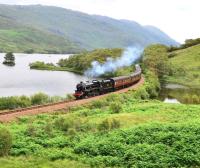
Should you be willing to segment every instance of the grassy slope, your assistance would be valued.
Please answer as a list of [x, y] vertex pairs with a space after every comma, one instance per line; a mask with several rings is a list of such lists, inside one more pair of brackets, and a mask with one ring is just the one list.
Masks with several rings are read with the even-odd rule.
[[23, 25], [22, 24], [17, 22], [13, 19], [7, 18], [0, 16], [0, 52], [6, 52], [10, 51], [17, 52], [24, 52], [29, 50], [33, 48], [34, 52], [47, 53], [55, 52], [62, 53], [70, 53], [75, 51], [79, 51], [79, 48], [68, 40], [63, 38], [63, 37], [57, 35], [50, 32], [49, 32]]
[[15, 157], [3, 158], [0, 159], [0, 167], [3, 168], [38, 168], [65, 168], [67, 164], [67, 167], [76, 168], [87, 168], [90, 167], [86, 165], [78, 162], [76, 161], [72, 161], [65, 159], [66, 160], [61, 160], [54, 162], [37, 157], [36, 158], [32, 157], [22, 157], [24, 156], [16, 158]]
[[[19, 167], [33, 163], [32, 168], [37, 167], [38, 163], [41, 168], [45, 161], [46, 167], [55, 167], [60, 164], [60, 167], [64, 167], [61, 163], [70, 162], [65, 159], [76, 160], [71, 167], [77, 167], [84, 162], [83, 168], [86, 164], [102, 166], [104, 165], [111, 166], [128, 166], [132, 165], [144, 167], [171, 167], [195, 165], [199, 165], [200, 163], [198, 160], [200, 148], [198, 144], [199, 140], [195, 132], [200, 130], [199, 124], [200, 110], [200, 106], [194, 105], [165, 104], [157, 101], [135, 100], [131, 93], [115, 97], [112, 95], [105, 100], [98, 101], [84, 107], [71, 108], [70, 113], [57, 113], [51, 115], [43, 114], [32, 117], [23, 117], [18, 122], [14, 122], [4, 126], [8, 128], [14, 135], [14, 145], [11, 152], [13, 156], [12, 158], [4, 159], [0, 160], [0, 167], [8, 167], [12, 164], [12, 168]], [[120, 122], [120, 129], [116, 129], [100, 133], [98, 130], [99, 124], [106, 120], [112, 121], [114, 119]], [[113, 99], [121, 107], [119, 113], [114, 113], [112, 106]], [[14, 156], [22, 156], [25, 154], [29, 156], [31, 163], [23, 162], [23, 157], [18, 158]], [[62, 162], [58, 159], [64, 159]], [[195, 148], [191, 145], [195, 144]], [[39, 156], [39, 161], [36, 161]]]
[[168, 78], [168, 81], [171, 82], [177, 83], [193, 87], [200, 87], [200, 45], [197, 45], [189, 48], [176, 51], [175, 51], [169, 54], [173, 54], [175, 55], [172, 59], [171, 57], [170, 61], [174, 67], [180, 67], [185, 70], [185, 74], [181, 76], [180, 75], [176, 75]]

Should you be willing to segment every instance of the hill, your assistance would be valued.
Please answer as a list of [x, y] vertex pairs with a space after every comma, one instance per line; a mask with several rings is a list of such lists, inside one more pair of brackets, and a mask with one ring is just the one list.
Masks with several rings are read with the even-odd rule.
[[111, 48], [126, 47], [132, 45], [138, 45], [145, 46], [154, 43], [160, 43], [168, 45], [175, 45], [179, 44], [176, 42], [160, 30], [151, 26], [142, 26], [134, 21], [120, 20], [112, 19], [112, 18], [94, 15], [90, 15], [79, 12], [56, 7], [36, 5], [24, 6], [0, 5], [0, 49], [3, 51], [8, 50], [17, 51], [22, 51], [30, 49], [34, 49], [38, 52], [49, 50], [55, 50], [61, 52], [79, 51], [83, 49], [91, 50], [97, 48]]
[[200, 43], [199, 39], [189, 39], [191, 40], [186, 40], [185, 44], [183, 44], [179, 47], [169, 47], [162, 45], [151, 45], [144, 49], [144, 55], [143, 59], [145, 64], [148, 68], [156, 73], [160, 79], [161, 82], [168, 83], [175, 83], [180, 84], [194, 88], [199, 88], [200, 86]]
[[29, 52], [50, 53], [73, 53], [80, 50], [76, 45], [72, 43], [68, 40], [64, 38], [50, 32], [38, 29], [38, 28], [31, 27], [26, 25], [22, 25], [14, 20], [1, 15], [0, 18], [0, 52], [5, 52], [9, 51], [18, 52]]
[[200, 86], [200, 44], [184, 49], [181, 49], [176, 51], [170, 52], [169, 55], [171, 58], [169, 59], [171, 64], [173, 67], [174, 71], [172, 76], [168, 77], [168, 82], [173, 82], [181, 84], [188, 86], [199, 88]]

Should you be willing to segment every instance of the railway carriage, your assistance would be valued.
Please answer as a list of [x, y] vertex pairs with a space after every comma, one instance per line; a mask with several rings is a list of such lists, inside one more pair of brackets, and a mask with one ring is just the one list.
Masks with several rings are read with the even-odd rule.
[[91, 97], [103, 94], [128, 87], [134, 84], [140, 80], [141, 78], [141, 69], [139, 65], [137, 64], [135, 67], [135, 72], [132, 74], [128, 76], [124, 76], [116, 77], [108, 79], [102, 80], [103, 81], [93, 80], [92, 82], [86, 81], [88, 82], [81, 82], [76, 86], [76, 90], [74, 94], [74, 97], [75, 95], [76, 99], [80, 99], [84, 98]]

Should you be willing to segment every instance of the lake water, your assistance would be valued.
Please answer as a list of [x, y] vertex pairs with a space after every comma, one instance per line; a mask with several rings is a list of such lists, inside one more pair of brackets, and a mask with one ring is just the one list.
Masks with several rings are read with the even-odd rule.
[[160, 95], [159, 99], [166, 103], [174, 103], [191, 104], [200, 104], [200, 89], [196, 88], [190, 88], [182, 85], [174, 84], [167, 84], [167, 85], [163, 87], [160, 93]]
[[16, 66], [12, 67], [9, 67], [2, 64], [5, 54], [0, 53], [0, 97], [6, 96], [21, 95], [30, 95], [39, 92], [43, 92], [49, 95], [58, 95], [63, 96], [69, 93], [73, 93], [75, 89], [76, 84], [82, 81], [88, 80], [88, 78], [86, 77], [69, 72], [55, 71], [50, 71], [30, 70], [28, 64], [36, 61], [42, 61], [48, 63], [57, 63], [59, 59], [69, 57], [69, 55], [65, 55], [31, 54], [14, 54], [16, 59]]

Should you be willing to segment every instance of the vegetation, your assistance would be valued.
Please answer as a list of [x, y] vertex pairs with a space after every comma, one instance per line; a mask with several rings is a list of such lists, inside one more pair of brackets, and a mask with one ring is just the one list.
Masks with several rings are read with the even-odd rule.
[[200, 45], [195, 45], [193, 46], [185, 49], [174, 51], [169, 53], [169, 54], [174, 56], [169, 59], [172, 69], [171, 74], [167, 79], [168, 82], [171, 82], [185, 85], [191, 87], [199, 88], [200, 84], [200, 52], [199, 54], [200, 49]]
[[161, 43], [169, 45], [176, 45], [177, 43], [166, 35], [166, 34], [154, 27], [145, 27], [138, 24], [138, 23], [112, 19], [110, 18], [98, 16], [92, 16], [78, 12], [56, 7], [40, 6], [41, 5], [22, 6], [0, 5], [0, 51], [2, 52], [13, 51], [11, 52], [39, 53], [79, 53], [83, 49], [92, 50], [96, 48], [103, 48], [107, 47], [111, 48], [122, 47], [126, 47], [135, 44], [143, 46], [154, 43]]
[[57, 71], [67, 71], [74, 72], [80, 74], [82, 73], [78, 71], [76, 71], [76, 70], [65, 67], [63, 67], [57, 66], [52, 63], [46, 63], [38, 61], [37, 62], [31, 63], [29, 65], [30, 69], [42, 70]]
[[123, 49], [115, 48], [117, 49], [97, 49], [90, 52], [86, 52], [76, 55], [74, 55], [70, 57], [67, 59], [61, 59], [58, 64], [61, 67], [73, 69], [73, 70], [78, 71], [82, 73], [90, 67], [91, 67], [91, 63], [94, 61], [97, 61], [101, 63], [104, 63], [109, 57], [114, 59], [119, 57], [122, 55]]
[[[80, 166], [87, 167], [176, 167], [187, 167], [191, 166], [196, 167], [200, 164], [199, 159], [199, 153], [200, 149], [198, 132], [200, 131], [199, 122], [200, 112], [199, 114], [200, 107], [196, 105], [165, 104], [155, 100], [148, 100], [150, 91], [147, 89], [152, 82], [148, 83], [136, 91], [130, 91], [127, 93], [118, 95], [114, 94], [108, 96], [101, 100], [83, 106], [71, 108], [69, 113], [62, 112], [49, 115], [45, 114], [29, 117], [21, 117], [18, 122], [11, 123], [6, 125], [0, 125], [0, 127], [9, 130], [13, 137], [12, 147], [8, 159], [0, 159], [0, 165], [4, 165], [4, 167], [11, 165], [21, 167], [25, 165], [32, 165], [33, 168], [44, 164], [48, 167], [53, 167], [60, 163], [60, 167], [65, 167], [64, 163], [71, 163], [72, 167], [76, 167]], [[113, 100], [116, 104], [120, 104], [121, 110], [113, 113]], [[23, 161], [25, 157], [31, 162]]]
[[[55, 65], [51, 63], [46, 63], [37, 61], [37, 62], [32, 63], [29, 65], [31, 69], [43, 70], [62, 71], [69, 71], [74, 72], [79, 74], [83, 74], [90, 66], [91, 68], [91, 63], [94, 61], [100, 61], [98, 62], [103, 63], [108, 59], [106, 58], [111, 58], [115, 59], [118, 57], [120, 57], [123, 51], [123, 49], [115, 48], [117, 49], [98, 49], [88, 52], [84, 52], [80, 54], [74, 55], [66, 59], [61, 59], [58, 63], [58, 65]], [[105, 77], [116, 76], [122, 75], [129, 74], [132, 72], [133, 72], [134, 66], [129, 66], [131, 67], [124, 67], [119, 69], [115, 72], [104, 74]]]
[[10, 52], [6, 54], [4, 58], [5, 59], [3, 63], [4, 64], [10, 66], [14, 66], [15, 64], [15, 58], [12, 52]]
[[144, 54], [143, 60], [144, 68], [145, 68], [153, 72], [157, 75], [161, 82], [177, 83], [180, 84], [195, 88], [199, 88], [200, 84], [200, 53], [199, 55], [200, 45], [196, 44], [196, 40], [194, 40], [194, 45], [191, 41], [191, 43], [188, 42], [184, 45], [188, 45], [188, 47], [184, 49], [182, 49], [175, 51], [169, 52], [169, 48], [165, 46], [161, 45], [152, 45], [146, 48]]
[[189, 39], [185, 40], [185, 43], [180, 45], [181, 46], [170, 46], [168, 49], [169, 53], [170, 52], [174, 51], [188, 48], [193, 46], [198, 45], [200, 44], [200, 38], [196, 38], [198, 39]]
[[[40, 30], [30, 28], [26, 27], [20, 28], [14, 28], [10, 27], [3, 29], [2, 30], [0, 25], [0, 51], [3, 52], [11, 51], [13, 52], [34, 53], [45, 53], [54, 54], [73, 53], [77, 53], [81, 51], [81, 49], [80, 49], [61, 37], [58, 36], [48, 32], [44, 32]], [[1, 16], [0, 18], [0, 24], [1, 22]]]
[[12, 138], [10, 132], [7, 130], [2, 128], [1, 130], [0, 128], [0, 157], [5, 156], [7, 156], [9, 154], [12, 144]]
[[143, 61], [144, 67], [150, 71], [151, 71], [159, 78], [161, 82], [164, 82], [165, 80], [165, 76], [168, 75], [169, 75], [170, 66], [169, 64], [167, 52], [167, 47], [163, 45], [159, 45], [159, 44], [157, 45], [152, 45], [146, 48], [144, 52]]
[[29, 97], [25, 96], [20, 96], [4, 97], [0, 98], [0, 110], [14, 109], [18, 108], [22, 108], [29, 107], [35, 105], [40, 105], [49, 103], [62, 101], [65, 100], [69, 100], [73, 98], [71, 96], [70, 98], [67, 94], [66, 98], [62, 97], [56, 96], [51, 97], [43, 93], [38, 93]]
[[[79, 74], [83, 74], [87, 69], [91, 67], [91, 63], [94, 61], [100, 61], [98, 62], [103, 63], [108, 59], [106, 58], [111, 58], [115, 59], [118, 57], [120, 57], [123, 51], [123, 49], [117, 48], [115, 49], [98, 49], [88, 52], [83, 52], [80, 54], [74, 55], [70, 57], [67, 59], [61, 59], [58, 63], [58, 65], [55, 65], [51, 63], [46, 63], [37, 61], [37, 62], [32, 63], [29, 65], [31, 69], [43, 70], [60, 71], [67, 71], [74, 72]], [[104, 77], [110, 77], [117, 76], [128, 75], [134, 71], [134, 65], [132, 65], [132, 66], [120, 68], [114, 72], [110, 72], [103, 75], [101, 76]]]
[[[18, 121], [4, 125], [0, 123], [0, 128], [8, 130], [11, 134], [13, 138], [12, 146], [8, 157], [0, 160], [0, 164], [4, 167], [27, 167], [27, 166], [35, 168], [39, 165], [46, 167], [66, 167], [66, 164], [72, 167], [154, 167], [162, 168], [165, 167], [200, 167], [200, 147], [199, 142], [200, 138], [198, 134], [200, 130], [200, 105], [166, 104], [152, 99], [158, 96], [160, 85], [160, 81], [164, 81], [168, 80], [169, 76], [173, 76], [175, 69], [171, 60], [178, 56], [168, 58], [169, 54], [167, 47], [160, 45], [154, 45], [147, 48], [144, 53], [144, 57], [142, 65], [145, 77], [145, 84], [137, 90], [121, 94], [112, 94], [91, 103], [68, 109], [68, 111], [57, 112], [53, 114], [42, 114], [30, 117], [21, 117]], [[47, 96], [40, 96], [42, 100], [46, 100]], [[33, 100], [38, 103], [37, 95]], [[198, 101], [195, 95], [193, 100]], [[75, 56], [80, 60], [81, 56]]]

